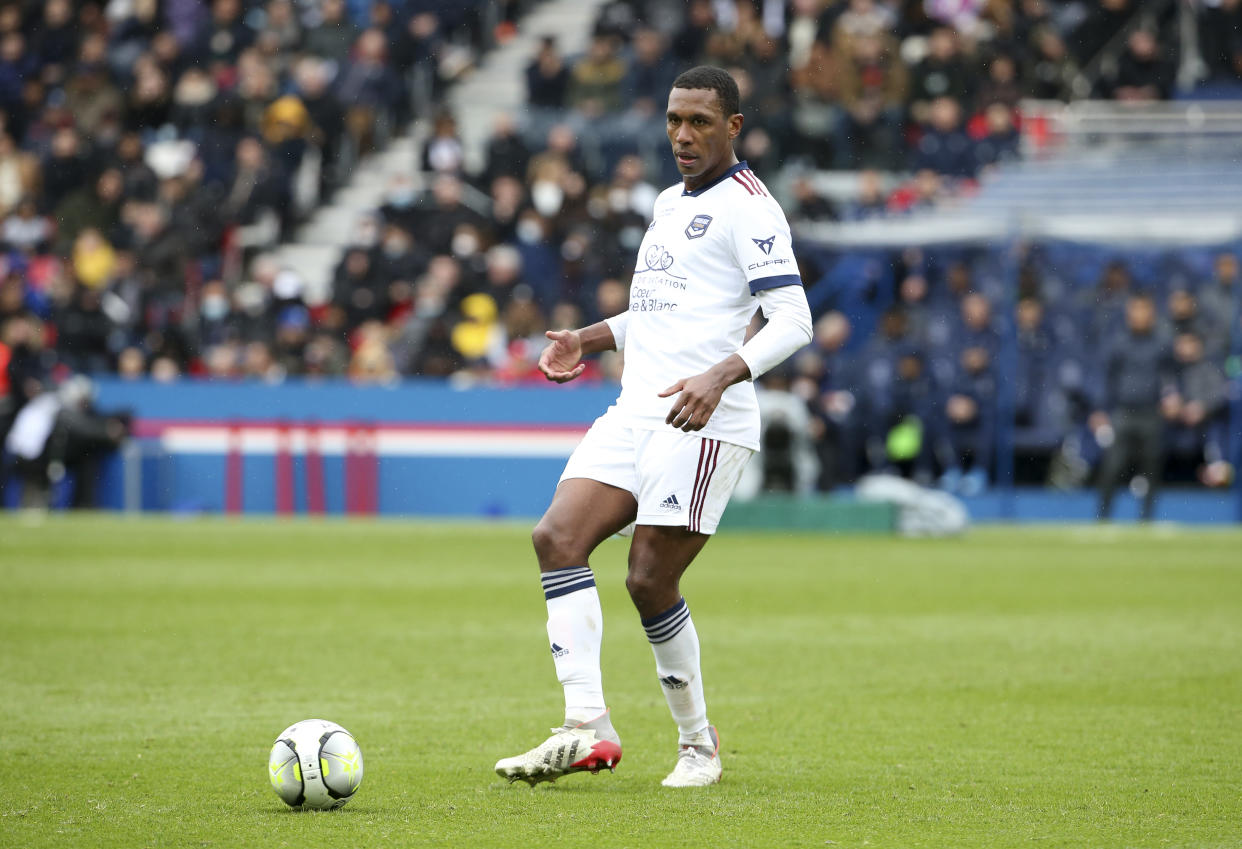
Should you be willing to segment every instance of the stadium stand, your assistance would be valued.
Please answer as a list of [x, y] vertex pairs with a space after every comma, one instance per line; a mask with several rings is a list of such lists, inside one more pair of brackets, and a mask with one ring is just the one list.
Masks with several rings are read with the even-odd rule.
[[[1170, 477], [1224, 485], [1238, 456], [1239, 317], [1238, 149], [1242, 131], [1242, 7], [1236, 1], [1173, 4], [1170, 0], [895, 2], [872, 0], [615, 0], [588, 2], [384, 0], [56, 0], [0, 3], [0, 351], [5, 417], [72, 372], [168, 380], [339, 377], [374, 383], [419, 376], [501, 385], [540, 380], [534, 365], [545, 328], [578, 324], [625, 309], [628, 275], [657, 190], [677, 178], [663, 140], [662, 100], [677, 71], [700, 61], [729, 67], [741, 84], [747, 120], [738, 151], [786, 199], [819, 329], [815, 343], [778, 379], [808, 405], [824, 489], [888, 467], [968, 493], [997, 480], [1082, 485], [1107, 451], [1108, 375], [1100, 372], [1133, 290], [1153, 294], [1170, 371], [1158, 393]], [[594, 364], [588, 380], [616, 377], [616, 357]]]

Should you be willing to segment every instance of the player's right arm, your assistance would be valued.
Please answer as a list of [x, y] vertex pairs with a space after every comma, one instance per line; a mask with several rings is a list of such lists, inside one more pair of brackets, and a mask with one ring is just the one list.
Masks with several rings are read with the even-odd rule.
[[559, 383], [565, 383], [578, 377], [586, 367], [581, 361], [582, 357], [606, 351], [619, 350], [618, 340], [614, 326], [620, 323], [621, 330], [620, 337], [624, 339], [624, 321], [629, 317], [627, 312], [621, 316], [594, 324], [578, 330], [550, 330], [545, 334], [551, 343], [541, 353], [538, 366], [548, 380]]

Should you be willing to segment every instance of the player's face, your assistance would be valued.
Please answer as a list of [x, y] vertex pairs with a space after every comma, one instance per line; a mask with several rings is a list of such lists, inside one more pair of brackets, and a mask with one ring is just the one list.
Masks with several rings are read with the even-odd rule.
[[678, 169], [688, 190], [693, 190], [714, 180], [737, 162], [732, 143], [740, 131], [743, 119], [740, 114], [724, 115], [716, 92], [709, 89], [692, 89], [672, 88], [669, 97], [666, 119], [666, 128]]

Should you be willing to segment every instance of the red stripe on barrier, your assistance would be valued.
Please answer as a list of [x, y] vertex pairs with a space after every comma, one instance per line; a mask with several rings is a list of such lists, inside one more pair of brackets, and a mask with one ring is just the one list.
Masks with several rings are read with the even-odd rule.
[[362, 498], [361, 507], [364, 515], [375, 515], [378, 511], [379, 460], [378, 455], [378, 440], [375, 427], [369, 426], [364, 429], [363, 454], [361, 458], [362, 487]]
[[228, 453], [226, 457], [225, 482], [225, 512], [233, 514], [241, 513], [243, 509], [244, 469], [244, 459], [242, 449], [241, 428], [233, 423], [229, 428], [229, 434]]
[[307, 512], [312, 515], [321, 515], [325, 513], [325, 501], [323, 460], [319, 448], [319, 433], [317, 425], [308, 424], [305, 429], [306, 448], [305, 453], [306, 492]]
[[377, 440], [375, 427], [355, 425], [348, 428], [345, 459], [346, 513], [353, 515], [373, 515], [378, 511], [378, 459], [376, 454]]
[[283, 423], [278, 426], [277, 432], [274, 469], [275, 475], [275, 493], [276, 511], [278, 515], [291, 515], [294, 511], [294, 469], [291, 451], [291, 438], [289, 424]]

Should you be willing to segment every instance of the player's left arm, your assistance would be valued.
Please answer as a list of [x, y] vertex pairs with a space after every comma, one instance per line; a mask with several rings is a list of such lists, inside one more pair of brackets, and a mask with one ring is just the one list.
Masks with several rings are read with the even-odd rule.
[[678, 395], [666, 419], [666, 423], [687, 432], [700, 430], [706, 425], [719, 403], [724, 391], [731, 385], [755, 378], [779, 364], [811, 341], [812, 325], [810, 312], [804, 289], [800, 284], [759, 290], [757, 296], [767, 323], [735, 353], [726, 358], [704, 373], [680, 380], [659, 394], [661, 398]]
[[701, 374], [680, 380], [661, 393], [660, 397], [677, 396], [665, 422], [686, 432], [701, 430], [715, 411], [724, 392], [731, 385], [758, 377], [811, 341], [811, 316], [793, 250], [789, 226], [778, 204], [752, 182], [754, 191], [729, 219], [729, 230], [734, 260], [744, 275], [751, 294], [757, 297], [768, 323], [736, 352]]

